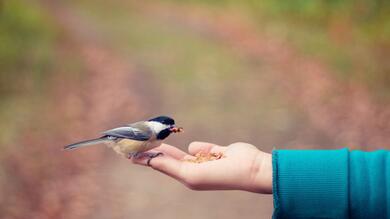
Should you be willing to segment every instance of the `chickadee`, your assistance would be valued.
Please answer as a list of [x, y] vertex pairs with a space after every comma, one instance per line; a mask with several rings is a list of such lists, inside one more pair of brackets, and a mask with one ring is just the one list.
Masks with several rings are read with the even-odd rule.
[[113, 148], [114, 151], [129, 158], [135, 157], [138, 158], [144, 155], [149, 156], [148, 165], [151, 159], [162, 154], [160, 153], [155, 154], [149, 153], [143, 153], [160, 145], [162, 141], [172, 133], [182, 132], [182, 128], [176, 127], [175, 122], [172, 118], [165, 116], [160, 116], [146, 121], [142, 121], [130, 124], [125, 126], [112, 129], [102, 132], [103, 136], [99, 138], [87, 140], [65, 146], [64, 149], [69, 150], [77, 148], [101, 143], [105, 143], [109, 147]]

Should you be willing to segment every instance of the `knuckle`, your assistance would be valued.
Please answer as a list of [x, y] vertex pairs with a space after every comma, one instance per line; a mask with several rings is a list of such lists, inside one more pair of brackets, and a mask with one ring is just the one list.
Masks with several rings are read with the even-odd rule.
[[196, 145], [201, 144], [197, 141], [194, 141], [190, 143], [188, 147], [191, 148], [196, 147]]
[[247, 143], [241, 142], [234, 142], [236, 143], [232, 143], [231, 146], [238, 146], [243, 145], [247, 145]]
[[190, 143], [189, 146], [195, 146], [201, 144], [203, 143], [199, 141], [198, 141], [194, 141]]
[[190, 145], [197, 144], [201, 143], [198, 141], [194, 141], [190, 143]]
[[234, 143], [229, 146], [238, 147], [255, 147], [253, 145], [248, 143], [242, 142], [236, 142]]

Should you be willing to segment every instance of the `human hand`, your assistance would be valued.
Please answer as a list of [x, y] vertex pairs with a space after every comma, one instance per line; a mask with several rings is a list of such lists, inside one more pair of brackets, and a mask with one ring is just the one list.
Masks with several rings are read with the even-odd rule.
[[[194, 142], [189, 145], [188, 154], [170, 145], [164, 144], [152, 150], [154, 152], [160, 152], [164, 155], [153, 158], [150, 162], [150, 166], [154, 169], [174, 178], [193, 190], [242, 190], [259, 193], [272, 193], [272, 158], [271, 154], [260, 151], [255, 146], [245, 143], [235, 143], [225, 147], [203, 142]], [[208, 153], [223, 153], [224, 157], [218, 160], [209, 161], [201, 163], [193, 163], [184, 160], [189, 159], [195, 159], [194, 155], [199, 152]], [[137, 164], [146, 165], [147, 159], [143, 158], [135, 159], [133, 157], [133, 162]]]

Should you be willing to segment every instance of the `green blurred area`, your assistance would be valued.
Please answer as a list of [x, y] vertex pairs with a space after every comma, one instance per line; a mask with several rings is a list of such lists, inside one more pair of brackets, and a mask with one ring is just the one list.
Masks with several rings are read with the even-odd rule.
[[0, 105], [0, 128], [2, 131], [0, 134], [0, 145], [4, 145], [17, 138], [17, 130], [32, 117], [31, 111], [39, 104], [44, 104], [44, 98], [48, 84], [48, 77], [52, 70], [53, 63], [54, 47], [54, 43], [56, 32], [50, 18], [46, 16], [42, 7], [38, 2], [32, 1], [14, 0], [12, 1], [0, 1], [0, 96], [1, 100]]
[[301, 0], [292, 1], [272, 0], [260, 0], [262, 1], [248, 0], [241, 1], [225, 0], [210, 1], [208, 0], [192, 0], [187, 1], [174, 1], [183, 4], [189, 3], [194, 4], [205, 4], [216, 7], [235, 8], [243, 9], [253, 12], [252, 16], [258, 16], [258, 18], [276, 19], [276, 21], [282, 21], [292, 24], [299, 24], [305, 26], [319, 26], [328, 25], [335, 21], [342, 22], [349, 19], [353, 29], [359, 30], [361, 34], [368, 35], [372, 34], [372, 37], [379, 40], [387, 40], [389, 36], [389, 5], [388, 1], [380, 0], [369, 1], [365, 0], [354, 1], [350, 0], [315, 0], [311, 1]]
[[42, 82], [49, 72], [52, 60], [53, 50], [54, 30], [49, 17], [45, 16], [42, 9], [38, 3], [29, 1], [28, 6], [26, 1], [19, 0], [7, 1], [1, 2], [0, 15], [0, 66], [1, 70], [0, 81], [0, 92], [2, 96], [27, 90], [31, 91], [42, 86]]
[[[215, 1], [201, 0], [193, 1], [168, 1], [176, 4], [193, 5], [214, 8], [218, 10], [233, 9], [246, 14], [258, 23], [258, 28], [264, 32], [273, 34], [280, 38], [285, 38], [308, 55], [318, 56], [331, 64], [343, 78], [356, 78], [374, 87], [387, 88], [389, 83], [389, 69], [386, 59], [388, 53], [390, 34], [390, 2], [381, 0], [367, 1], [368, 0], [350, 1], [334, 0], [330, 1], [322, 0], [307, 1], [303, 0], [286, 2], [277, 0], [254, 1], [250, 0], [242, 1], [221, 0]], [[0, 85], [1, 93], [11, 92], [23, 89], [41, 80], [48, 71], [51, 61], [50, 57], [52, 52], [50, 49], [53, 43], [54, 31], [50, 17], [44, 14], [37, 1], [14, 0], [16, 1], [2, 1], [1, 6], [0, 32], [1, 42], [0, 47], [1, 72]], [[113, 23], [113, 19], [127, 21], [116, 15], [121, 6], [115, 8], [118, 2], [102, 4], [111, 8], [112, 13], [106, 21], [109, 25]], [[132, 32], [139, 35], [143, 33], [153, 36], [152, 30], [155, 34], [160, 34], [161, 30], [153, 30], [155, 27], [148, 28], [147, 23], [144, 28], [143, 23], [133, 20], [138, 28], [143, 28], [148, 30]], [[84, 0], [90, 11], [98, 5]], [[147, 38], [143, 38], [139, 45], [148, 46], [149, 42]], [[203, 52], [199, 45], [185, 44]], [[165, 38], [174, 41], [174, 32]], [[185, 65], [187, 64], [179, 61], [179, 64]], [[12, 80], [15, 83], [7, 83]], [[169, 42], [165, 44], [169, 46]], [[181, 49], [177, 47], [173, 49]]]
[[171, 1], [179, 4], [200, 5], [221, 10], [231, 9], [246, 14], [257, 24], [260, 31], [286, 40], [308, 56], [313, 56], [328, 63], [335, 71], [337, 77], [346, 81], [355, 80], [368, 86], [372, 90], [374, 95], [378, 95], [382, 98], [389, 98], [390, 70], [387, 60], [390, 48], [390, 2], [385, 0], [361, 0], [357, 1], [347, 0], [315, 0], [311, 1], [303, 0], [292, 1], [270, 0], [246, 0], [242, 1], [226, 0], [211, 1], [207, 0], [191, 0], [187, 1]]
[[304, 31], [327, 32], [332, 26], [337, 24], [348, 25], [349, 31], [353, 32], [353, 38], [366, 38], [379, 43], [388, 41], [390, 34], [389, 8], [390, 2], [383, 0], [375, 0], [371, 1], [365, 0], [354, 1], [350, 0], [315, 0], [311, 1], [301, 0], [292, 1], [272, 0], [263, 0], [259, 1], [253, 0], [236, 1], [232, 0], [221, 0], [215, 1], [201, 0], [187, 1], [171, 1], [180, 4], [185, 4], [202, 5], [225, 9], [230, 8], [242, 10], [263, 25], [274, 25], [276, 24], [290, 26], [291, 31]]

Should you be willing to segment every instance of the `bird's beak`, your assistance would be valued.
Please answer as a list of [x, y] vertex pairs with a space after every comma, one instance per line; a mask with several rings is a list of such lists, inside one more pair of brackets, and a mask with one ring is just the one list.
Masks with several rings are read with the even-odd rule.
[[183, 132], [183, 128], [181, 127], [172, 126], [170, 129], [171, 132], [176, 133]]

